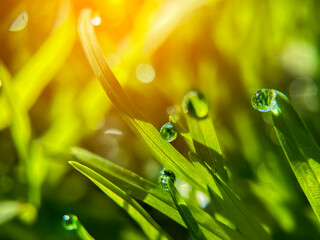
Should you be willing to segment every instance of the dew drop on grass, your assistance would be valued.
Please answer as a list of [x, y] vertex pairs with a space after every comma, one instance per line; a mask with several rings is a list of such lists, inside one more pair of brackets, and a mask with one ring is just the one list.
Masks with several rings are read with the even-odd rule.
[[169, 121], [168, 123], [166, 123], [161, 127], [160, 132], [161, 137], [167, 142], [171, 142], [175, 140], [176, 139], [178, 134], [177, 132], [173, 126]]
[[198, 91], [192, 90], [185, 95], [183, 99], [183, 108], [185, 112], [190, 114], [194, 117], [199, 118], [203, 118], [207, 116], [208, 114], [208, 103], [205, 97], [202, 93]]
[[251, 103], [254, 109], [255, 109], [261, 112], [266, 112], [270, 111], [277, 112], [277, 106], [276, 97], [277, 93], [275, 90], [271, 89], [261, 89], [260, 91], [256, 92], [252, 98], [251, 99]]
[[160, 175], [158, 181], [159, 185], [163, 188], [167, 190], [168, 188], [168, 183], [169, 179], [174, 183], [176, 179], [174, 172], [170, 170], [164, 169], [161, 172], [160, 170]]
[[64, 215], [63, 218], [63, 225], [66, 230], [76, 230], [77, 228], [77, 223], [78, 219], [76, 215], [70, 214], [68, 215]]
[[9, 29], [9, 31], [19, 31], [25, 28], [27, 24], [28, 20], [28, 13], [26, 11], [22, 11], [24, 12], [20, 13], [17, 17], [12, 23]]

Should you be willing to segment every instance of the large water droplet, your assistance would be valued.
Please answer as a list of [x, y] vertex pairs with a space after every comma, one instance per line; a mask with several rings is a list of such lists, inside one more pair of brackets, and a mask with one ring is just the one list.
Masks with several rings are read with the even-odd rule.
[[208, 112], [208, 103], [205, 97], [202, 93], [198, 91], [192, 90], [185, 95], [183, 99], [183, 105], [184, 111], [188, 113], [197, 118], [203, 118], [207, 116]]
[[166, 142], [170, 142], [174, 141], [177, 137], [177, 132], [173, 126], [169, 121], [168, 123], [166, 123], [161, 127], [160, 132], [160, 133], [162, 137]]
[[174, 183], [176, 179], [175, 175], [173, 171], [167, 169], [163, 169], [160, 173], [160, 175], [158, 181], [159, 184], [162, 188], [167, 189], [168, 189], [168, 183], [169, 179]]
[[276, 97], [277, 93], [275, 90], [271, 89], [261, 89], [261, 90], [255, 93], [251, 100], [251, 105], [252, 103], [253, 108], [261, 112], [266, 112], [270, 111], [277, 112], [277, 108]]
[[64, 215], [63, 218], [63, 224], [65, 229], [68, 230], [76, 230], [77, 228], [77, 223], [78, 219], [76, 215], [70, 214], [68, 215]]

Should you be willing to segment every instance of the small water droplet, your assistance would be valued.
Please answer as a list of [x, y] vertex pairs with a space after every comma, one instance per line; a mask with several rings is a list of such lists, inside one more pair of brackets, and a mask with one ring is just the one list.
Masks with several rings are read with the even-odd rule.
[[276, 97], [277, 93], [275, 90], [271, 89], [261, 89], [261, 90], [255, 93], [251, 100], [251, 105], [252, 103], [253, 108], [261, 112], [266, 112], [270, 111], [277, 112], [277, 108]]
[[177, 137], [178, 133], [177, 132], [173, 126], [169, 121], [168, 123], [166, 123], [161, 127], [160, 132], [160, 133], [162, 137], [166, 142], [170, 142], [174, 141]]
[[185, 95], [183, 99], [183, 107], [185, 112], [188, 113], [197, 118], [203, 118], [207, 116], [208, 114], [208, 103], [205, 97], [202, 93], [198, 91], [192, 90]]
[[63, 218], [63, 224], [65, 229], [68, 230], [76, 230], [77, 228], [77, 223], [78, 219], [76, 215], [70, 214], [68, 215], [64, 215]]
[[155, 77], [155, 71], [153, 67], [149, 64], [140, 64], [136, 69], [136, 76], [138, 79], [140, 81], [144, 83], [149, 83], [153, 81]]
[[160, 175], [158, 181], [159, 184], [162, 188], [167, 189], [168, 189], [168, 181], [169, 179], [174, 183], [176, 179], [175, 175], [173, 171], [166, 169], [162, 169], [164, 170], [160, 171]]
[[24, 12], [20, 13], [17, 17], [12, 23], [9, 29], [9, 31], [19, 31], [25, 28], [27, 24], [28, 20], [28, 13], [26, 11], [22, 11]]
[[0, 89], [2, 86], [2, 81], [0, 79]]

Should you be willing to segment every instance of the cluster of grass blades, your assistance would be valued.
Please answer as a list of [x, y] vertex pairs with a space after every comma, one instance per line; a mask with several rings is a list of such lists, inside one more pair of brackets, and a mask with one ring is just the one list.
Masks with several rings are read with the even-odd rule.
[[[120, 206], [135, 220], [150, 239], [171, 239], [169, 235], [160, 227], [136, 200], [141, 201], [155, 208], [186, 228], [195, 239], [271, 239], [270, 234], [263, 228], [260, 220], [249, 210], [228, 185], [228, 176], [212, 121], [205, 98], [202, 94], [196, 91], [189, 92], [183, 101], [184, 114], [188, 129], [183, 135], [190, 147], [189, 160], [179, 153], [169, 142], [174, 139], [176, 129], [182, 128], [182, 124], [172, 116], [170, 119], [172, 124], [163, 127], [171, 129], [162, 129], [161, 134], [153, 125], [148, 122], [131, 101], [111, 71], [104, 58], [97, 41], [91, 21], [91, 12], [88, 8], [81, 12], [79, 20], [79, 33], [82, 44], [91, 66], [113, 104], [133, 131], [146, 146], [160, 163], [165, 167], [160, 178], [160, 186], [153, 183], [135, 174], [83, 149], [75, 148], [71, 152], [75, 160], [69, 161], [71, 165], [91, 180]], [[211, 201], [215, 206], [213, 213], [208, 213], [193, 199], [184, 199], [177, 190], [174, 184], [175, 177], [183, 180], [190, 184], [193, 188], [209, 196]], [[219, 214], [223, 218], [217, 218]]]

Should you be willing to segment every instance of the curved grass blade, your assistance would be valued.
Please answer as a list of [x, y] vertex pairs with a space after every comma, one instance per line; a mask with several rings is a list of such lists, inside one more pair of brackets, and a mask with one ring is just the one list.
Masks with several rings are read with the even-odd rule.
[[91, 23], [91, 9], [83, 9], [79, 18], [79, 33], [82, 44], [90, 64], [96, 75], [110, 99], [129, 126], [138, 137], [148, 148], [151, 152], [163, 166], [173, 170], [179, 178], [184, 179], [195, 187], [204, 190], [206, 186], [200, 181], [195, 181], [194, 175], [196, 174], [191, 163], [180, 154], [171, 144], [164, 141], [161, 137], [158, 131], [152, 124], [148, 123], [129, 98], [114, 75], [111, 71], [102, 53], [95, 35], [93, 27]]
[[[142, 201], [158, 210], [183, 226], [186, 227], [177, 210], [169, 193], [156, 185], [132, 172], [122, 168], [115, 164], [83, 149], [79, 148], [73, 148], [72, 151], [73, 156], [82, 164], [89, 166], [92, 169], [103, 176], [123, 190], [128, 194], [137, 199]], [[208, 213], [197, 207], [189, 204], [189, 208], [207, 239], [243, 239], [242, 235], [235, 231], [215, 221]]]
[[75, 162], [69, 162], [72, 166], [80, 172], [87, 177], [94, 183], [107, 195], [112, 199], [130, 215], [141, 227], [147, 236], [151, 239], [159, 240], [162, 239], [171, 239], [168, 234], [163, 231], [162, 229], [152, 218], [139, 203], [118, 187], [102, 176], [91, 169], [79, 163]]
[[[68, 0], [63, 0], [60, 9], [60, 13], [57, 18], [55, 27], [53, 32], [34, 55], [32, 57], [21, 69], [14, 77], [12, 83], [12, 87], [16, 93], [16, 97], [15, 101], [18, 107], [25, 111], [29, 110], [41, 93], [44, 88], [62, 66], [67, 58], [72, 48], [75, 37], [74, 17]], [[12, 117], [9, 113], [9, 107], [4, 98], [0, 96], [0, 130], [9, 125]]]
[[194, 238], [195, 239], [204, 240], [205, 238], [201, 230], [200, 229], [198, 224], [194, 218], [186, 203], [177, 190], [174, 185], [174, 184], [171, 179], [168, 179], [168, 188], [174, 202], [179, 212], [189, 231]]
[[318, 219], [320, 222], [320, 150], [314, 139], [289, 102], [288, 98], [280, 92], [276, 91], [275, 104], [276, 102], [276, 111], [273, 111], [272, 114], [274, 125], [277, 135], [284, 152], [299, 183], [310, 203], [310, 204]]

